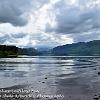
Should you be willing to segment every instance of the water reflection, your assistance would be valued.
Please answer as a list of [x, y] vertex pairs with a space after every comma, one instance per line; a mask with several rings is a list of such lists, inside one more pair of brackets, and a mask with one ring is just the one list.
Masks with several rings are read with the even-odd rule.
[[[32, 88], [36, 90], [38, 90], [42, 93], [53, 94], [64, 94], [65, 96], [66, 97], [62, 99], [64, 100], [68, 99], [71, 95], [73, 98], [69, 100], [77, 100], [77, 98], [75, 99], [76, 96], [80, 97], [81, 99], [82, 100], [86, 99], [87, 100], [91, 98], [92, 93], [97, 92], [99, 91], [100, 87], [99, 88], [99, 82], [98, 77], [94, 68], [99, 68], [100, 66], [100, 58], [88, 57], [89, 58], [81, 57], [58, 57], [26, 57], [24, 58], [13, 58], [15, 59], [9, 58], [4, 58], [0, 59], [0, 88], [12, 88], [16, 86], [18, 88], [22, 88], [23, 86], [28, 89]], [[97, 89], [95, 83], [97, 83], [98, 84], [98, 88]], [[81, 98], [83, 96], [84, 99]], [[58, 99], [61, 100], [61, 99], [62, 98]], [[45, 78], [46, 76], [46, 80]], [[85, 97], [87, 98], [84, 98]]]

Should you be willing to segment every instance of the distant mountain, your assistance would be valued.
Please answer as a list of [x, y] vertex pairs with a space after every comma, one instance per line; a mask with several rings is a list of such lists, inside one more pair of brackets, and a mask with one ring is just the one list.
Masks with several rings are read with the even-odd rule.
[[86, 42], [82, 42], [70, 44], [68, 44], [61, 46], [56, 47], [52, 49], [52, 54], [58, 56], [100, 56], [100, 40], [93, 40], [95, 41]]
[[40, 56], [50, 56], [51, 54], [51, 48], [49, 47], [41, 47], [37, 49], [39, 57]]
[[18, 55], [23, 55], [34, 56], [38, 55], [38, 51], [36, 49], [32, 48], [18, 48]]

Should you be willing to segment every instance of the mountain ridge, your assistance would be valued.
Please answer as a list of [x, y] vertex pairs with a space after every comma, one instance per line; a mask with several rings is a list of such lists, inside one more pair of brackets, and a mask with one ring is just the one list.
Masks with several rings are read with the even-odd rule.
[[100, 55], [100, 40], [92, 40], [94, 41], [84, 42], [80, 42], [71, 44], [61, 45], [63, 46], [58, 46], [52, 49], [52, 53], [53, 55], [62, 56], [66, 55], [67, 56], [89, 56]]

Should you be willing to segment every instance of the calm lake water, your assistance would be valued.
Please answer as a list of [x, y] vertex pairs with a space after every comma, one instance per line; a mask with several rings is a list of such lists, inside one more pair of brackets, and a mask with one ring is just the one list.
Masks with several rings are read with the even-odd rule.
[[36, 56], [38, 57], [30, 57], [10, 58], [0, 58], [0, 88], [3, 89], [21, 89], [34, 90], [34, 95], [38, 90], [38, 94], [47, 95], [56, 95], [65, 96], [63, 97], [56, 98], [52, 98], [50, 99], [41, 97], [39, 100], [56, 100], [54, 99], [61, 100], [93, 100], [94, 95], [100, 93], [100, 76], [98, 75], [98, 71], [100, 71], [100, 58], [98, 57], [42, 57]]

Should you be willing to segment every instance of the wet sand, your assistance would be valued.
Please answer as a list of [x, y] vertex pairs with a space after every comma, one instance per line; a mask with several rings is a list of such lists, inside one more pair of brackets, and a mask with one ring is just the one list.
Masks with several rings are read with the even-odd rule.
[[[18, 91], [13, 93], [11, 92], [7, 93], [0, 92], [1, 97], [0, 100], [100, 100], [100, 73], [99, 75], [100, 69], [100, 59], [98, 56], [97, 58], [93, 57], [68, 57], [31, 57], [33, 58], [28, 57], [26, 58], [4, 58], [0, 59], [0, 90], [21, 90], [21, 89], [29, 91], [26, 93], [25, 91], [23, 92], [18, 93]], [[15, 97], [4, 97], [5, 95], [6, 94], [6, 96], [10, 96], [8, 95], [11, 94]], [[23, 96], [24, 97], [19, 97], [19, 96]], [[14, 96], [17, 95], [16, 97]], [[29, 96], [31, 97], [26, 97]]]

